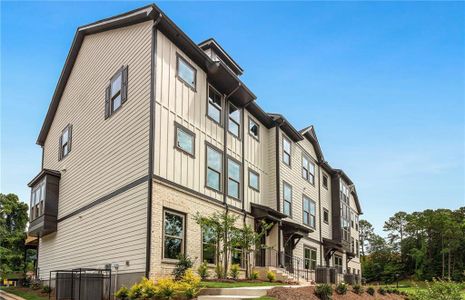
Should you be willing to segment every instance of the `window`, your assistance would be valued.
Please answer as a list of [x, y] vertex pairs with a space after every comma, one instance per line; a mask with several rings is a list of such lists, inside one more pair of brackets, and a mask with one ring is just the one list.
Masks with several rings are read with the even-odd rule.
[[196, 69], [178, 54], [177, 57], [177, 77], [187, 85], [195, 90], [196, 88]]
[[291, 165], [291, 143], [287, 138], [283, 137], [283, 158], [282, 158], [284, 163], [289, 166]]
[[315, 228], [316, 220], [316, 203], [309, 198], [305, 196], [303, 196], [303, 222], [304, 224], [309, 226]]
[[229, 107], [229, 116], [228, 131], [234, 135], [234, 136], [239, 137], [240, 128], [241, 116], [240, 110], [232, 104], [230, 102]]
[[328, 176], [324, 175], [323, 176], [323, 187], [327, 189], [328, 189]]
[[317, 259], [317, 253], [316, 249], [304, 246], [304, 268], [308, 270], [314, 270], [316, 269]]
[[249, 119], [249, 134], [254, 138], [257, 140], [259, 140], [259, 126], [255, 121], [250, 118]]
[[179, 255], [184, 254], [184, 241], [185, 237], [184, 232], [185, 232], [184, 223], [184, 215], [168, 211], [164, 211], [164, 253], [163, 257], [167, 259], [177, 259]]
[[329, 224], [329, 211], [326, 209], [324, 209], [323, 214], [323, 221], [327, 224]]
[[60, 146], [59, 153], [59, 160], [63, 159], [64, 158], [69, 154], [71, 150], [72, 130], [72, 125], [70, 124], [63, 129], [59, 141]]
[[228, 196], [238, 199], [240, 198], [241, 167], [239, 163], [234, 160], [230, 158], [228, 158]]
[[195, 156], [195, 135], [194, 133], [183, 126], [175, 122], [175, 132], [176, 130], [175, 139], [175, 148], [191, 156]]
[[211, 188], [220, 192], [221, 188], [222, 166], [222, 154], [220, 151], [213, 149], [213, 147], [207, 145], [206, 156], [207, 154], [207, 170], [206, 174], [207, 178], [206, 183], [207, 187]]
[[304, 179], [308, 181], [312, 184], [314, 184], [315, 174], [315, 165], [305, 156], [303, 156], [302, 159], [302, 174]]
[[30, 215], [30, 219], [31, 221], [43, 215], [44, 210], [45, 190], [45, 179], [42, 180], [42, 181], [35, 186], [32, 190], [31, 196]]
[[119, 69], [116, 73], [110, 80], [110, 84], [107, 86], [105, 96], [105, 119], [109, 117], [121, 107], [125, 103], [127, 99], [128, 83], [128, 66]]
[[216, 238], [213, 231], [209, 228], [205, 228], [202, 233], [202, 260], [210, 264], [215, 264], [216, 262], [216, 247], [217, 245]]
[[343, 263], [342, 256], [336, 255], [334, 257], [334, 264], [337, 269], [339, 273], [342, 273], [343, 269]]
[[283, 213], [291, 217], [292, 213], [292, 188], [289, 184], [285, 183], [283, 185], [283, 196], [284, 202], [283, 209]]
[[211, 86], [209, 86], [208, 95], [208, 100], [207, 115], [214, 121], [219, 124], [221, 124], [222, 101], [222, 97], [220, 93], [219, 93]]
[[260, 189], [260, 178], [258, 173], [250, 169], [249, 170], [249, 187], [257, 191], [261, 190]]

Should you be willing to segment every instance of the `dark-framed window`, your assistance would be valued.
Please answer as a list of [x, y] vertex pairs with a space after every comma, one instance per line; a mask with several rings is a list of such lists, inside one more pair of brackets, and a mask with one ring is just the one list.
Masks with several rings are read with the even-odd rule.
[[314, 184], [315, 174], [315, 164], [305, 155], [303, 155], [302, 158], [302, 174], [303, 178], [312, 184]]
[[323, 210], [323, 219], [324, 223], [329, 224], [329, 212], [325, 207]]
[[256, 122], [251, 118], [249, 116], [249, 130], [248, 130], [250, 135], [258, 141], [259, 141], [260, 133], [260, 128], [257, 122]]
[[316, 269], [317, 261], [317, 250], [314, 248], [306, 246], [304, 246], [304, 268], [308, 270], [314, 270]]
[[283, 184], [283, 213], [290, 217], [292, 216], [292, 186], [285, 182]]
[[228, 127], [228, 131], [236, 137], [240, 138], [240, 131], [241, 117], [241, 113], [240, 109], [235, 106], [231, 103], [229, 103], [229, 107], [228, 111], [229, 115]]
[[283, 140], [282, 144], [283, 150], [282, 156], [283, 155], [282, 159], [285, 164], [289, 166], [291, 166], [291, 143], [289, 139], [283, 136]]
[[323, 181], [322, 179], [323, 183], [323, 187], [327, 189], [328, 189], [328, 176], [324, 174], [323, 175]]
[[210, 85], [209, 84], [208, 91], [208, 95], [207, 112], [207, 116], [215, 122], [219, 124], [221, 124], [222, 114], [222, 106], [223, 108], [222, 101], [222, 95], [215, 89]]
[[316, 203], [308, 197], [304, 195], [303, 198], [303, 223], [308, 226], [315, 228], [316, 224]]
[[115, 112], [127, 101], [128, 87], [128, 66], [123, 66], [111, 77], [110, 82], [106, 89], [105, 98], [105, 119], [111, 116]]
[[178, 54], [177, 55], [177, 65], [176, 74], [177, 78], [178, 78], [187, 85], [194, 90], [196, 89], [196, 78], [197, 72], [196, 68], [191, 65], [190, 63]]
[[223, 163], [222, 152], [212, 146], [207, 144], [206, 149], [206, 186], [217, 191], [221, 191], [221, 186], [222, 172], [223, 168], [222, 165]]
[[62, 132], [59, 139], [59, 160], [61, 160], [65, 158], [71, 151], [72, 139], [72, 126], [73, 125], [69, 124], [62, 130]]
[[240, 195], [241, 175], [241, 164], [237, 161], [231, 158], [228, 158], [227, 164], [228, 170], [227, 168], [228, 178], [228, 183], [227, 192], [228, 196], [236, 199], [240, 199]]
[[170, 210], [164, 210], [163, 240], [163, 259], [178, 259], [179, 255], [184, 254], [185, 250], [185, 215], [180, 213], [174, 212]]
[[193, 157], [195, 157], [195, 133], [191, 131], [177, 122], [175, 122], [175, 148]]
[[260, 191], [260, 177], [259, 173], [254, 171], [251, 169], [249, 169], [249, 178], [248, 176], [249, 182], [249, 187], [257, 191]]
[[215, 264], [216, 262], [216, 250], [217, 244], [216, 237], [212, 229], [207, 227], [202, 230], [202, 257], [203, 261], [208, 263], [211, 264]]
[[338, 271], [338, 273], [342, 273], [343, 269], [343, 261], [342, 256], [336, 255], [334, 255], [334, 265]]

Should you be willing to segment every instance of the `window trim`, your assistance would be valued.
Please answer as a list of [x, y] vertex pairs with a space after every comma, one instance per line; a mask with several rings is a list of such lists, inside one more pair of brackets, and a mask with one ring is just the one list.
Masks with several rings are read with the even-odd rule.
[[[317, 266], [318, 266], [318, 252], [316, 247], [310, 246], [306, 244], [304, 244], [303, 247], [303, 264], [304, 270], [315, 271]], [[315, 269], [312, 269], [311, 263], [312, 261], [311, 255], [311, 251], [315, 251], [315, 261], [314, 259], [315, 265]], [[308, 249], [310, 250], [310, 257], [309, 259], [305, 258], [305, 250]], [[309, 260], [310, 262], [310, 268], [308, 269], [305, 268], [305, 264], [306, 260]]]
[[[70, 153], [72, 149], [71, 147], [72, 145], [72, 124], [68, 123], [65, 127], [61, 132], [59, 139], [59, 158], [58, 160], [60, 161], [66, 158]], [[63, 136], [65, 132], [66, 130], [68, 135], [67, 144], [66, 142], [67, 146], [68, 149], [66, 154], [63, 153], [63, 145], [64, 147], [63, 140]]]
[[[222, 127], [223, 127], [223, 122], [224, 116], [223, 110], [224, 112], [224, 95], [219, 92], [212, 84], [208, 83], [207, 86], [207, 102], [206, 117], [215, 123]], [[209, 115], [209, 111], [210, 99], [209, 94], [210, 88], [211, 88], [221, 96], [220, 118], [220, 121], [218, 122], [213, 118]]]
[[[329, 225], [329, 210], [325, 208], [323, 208], [323, 221], [324, 223]], [[328, 218], [325, 222], [325, 220], [324, 215], [326, 211]]]
[[175, 262], [179, 259], [165, 258], [165, 219], [166, 213], [169, 213], [175, 215], [181, 216], [183, 219], [183, 229], [182, 244], [181, 249], [182, 253], [180, 253], [185, 255], [186, 251], [187, 239], [186, 227], [187, 229], [187, 214], [183, 212], [173, 209], [165, 207], [163, 207], [162, 210], [163, 213], [161, 231], [162, 229], [162, 249], [161, 254], [162, 262]]
[[[316, 229], [316, 211], [317, 209], [316, 202], [314, 201], [309, 197], [304, 194], [302, 196], [302, 221], [304, 225], [314, 229]], [[304, 215], [306, 211], [305, 210], [305, 200], [309, 200], [309, 209], [308, 213], [309, 217], [309, 223], [307, 223], [306, 224]], [[315, 209], [315, 215], [312, 215], [311, 212], [310, 207], [313, 202]], [[310, 222], [312, 216], [314, 220], [314, 226], [311, 225]]]
[[[255, 192], [260, 192], [260, 174], [249, 167], [248, 170], [248, 184], [249, 188], [252, 188], [250, 189], [257, 191]], [[252, 173], [256, 175], [258, 179], [258, 189], [254, 187], [250, 184], [250, 173]]]
[[[290, 140], [283, 134], [282, 137], [282, 162], [286, 165], [290, 167], [292, 167], [292, 144]], [[285, 150], [284, 144], [285, 140], [289, 143], [290, 146], [289, 149], [290, 152], [288, 154]], [[286, 163], [284, 159], [286, 153], [289, 157], [289, 164]]]
[[[210, 143], [206, 141], [205, 142], [205, 178], [204, 176], [205, 184], [205, 188], [206, 188], [218, 193], [222, 193], [223, 191], [223, 182], [225, 170], [224, 169], [224, 161], [223, 163], [224, 158], [224, 154], [222, 150]], [[210, 148], [215, 151], [221, 154], [221, 165], [222, 169], [220, 173], [219, 183], [220, 185], [218, 190], [212, 187], [208, 186], [208, 168], [209, 170], [208, 163], [208, 148]]]
[[[282, 213], [286, 215], [290, 218], [292, 218], [293, 208], [292, 210], [293, 194], [293, 190], [292, 185], [283, 180], [283, 190], [282, 194], [283, 200], [283, 206]], [[290, 201], [286, 201], [285, 196], [285, 188], [286, 184], [289, 188], [290, 187], [291, 194], [291, 198]], [[290, 206], [289, 213], [289, 215], [288, 215], [284, 212], [285, 202], [289, 202]]]
[[[328, 190], [329, 186], [329, 177], [325, 174], [323, 172], [323, 175], [322, 184], [325, 189]], [[326, 177], [326, 185], [324, 184], [325, 180]]]
[[[241, 140], [241, 133], [242, 127], [241, 129], [243, 116], [242, 113], [242, 109], [230, 102], [228, 102], [227, 105], [228, 118], [228, 122], [227, 126], [228, 131], [231, 135], [239, 140]], [[235, 107], [239, 112], [240, 120], [240, 122], [238, 123], [230, 117], [230, 108], [231, 106]], [[237, 135], [230, 130], [230, 122], [232, 122], [238, 126], [238, 135]]]
[[[260, 125], [254, 119], [250, 117], [250, 115], [249, 114], [248, 121], [248, 134], [254, 139], [259, 142], [260, 142]], [[250, 128], [251, 123], [253, 123], [257, 126], [258, 130], [258, 135], [256, 136], [251, 133]]]
[[[177, 51], [176, 53], [176, 78], [178, 79], [184, 84], [195, 92], [197, 92], [196, 88], [197, 86], [197, 69], [190, 63], [180, 54]], [[182, 60], [189, 68], [193, 70], [194, 74], [194, 86], [193, 86], [185, 80], [179, 75], [179, 61]]]
[[[195, 156], [196, 150], [195, 152], [196, 144], [196, 135], [195, 133], [184, 126], [175, 121], [174, 123], [175, 131], [175, 137], [174, 148], [179, 151], [193, 158], [195, 158]], [[191, 136], [193, 139], [193, 153], [191, 153], [181, 148], [178, 144], [178, 131], [179, 129], [183, 131], [187, 134]]]
[[[243, 178], [242, 165], [240, 161], [236, 159], [229, 155], [228, 154], [226, 161], [226, 168], [227, 184], [225, 188], [227, 197], [237, 201], [242, 201], [242, 195], [241, 191], [242, 191]], [[239, 183], [238, 190], [238, 198], [237, 198], [233, 196], [229, 195], [229, 179], [230, 181], [229, 172], [229, 160], [231, 160], [235, 163], [239, 165], [240, 170], [239, 171], [239, 180], [238, 185]], [[237, 182], [235, 179], [231, 179], [232, 181]]]

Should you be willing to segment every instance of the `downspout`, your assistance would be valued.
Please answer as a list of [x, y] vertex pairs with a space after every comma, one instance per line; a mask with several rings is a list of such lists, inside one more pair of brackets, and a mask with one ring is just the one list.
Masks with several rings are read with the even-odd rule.
[[147, 221], [146, 244], [146, 256], [145, 277], [149, 278], [150, 274], [151, 254], [151, 242], [152, 220], [152, 206], [153, 198], [152, 191], [153, 193], [154, 149], [154, 120], [155, 98], [156, 72], [156, 59], [157, 51], [156, 53], [157, 41], [157, 26], [161, 20], [163, 15], [160, 13], [158, 17], [154, 22], [152, 26], [151, 56], [150, 86], [149, 125], [149, 141], [148, 174], [148, 190], [147, 213]]

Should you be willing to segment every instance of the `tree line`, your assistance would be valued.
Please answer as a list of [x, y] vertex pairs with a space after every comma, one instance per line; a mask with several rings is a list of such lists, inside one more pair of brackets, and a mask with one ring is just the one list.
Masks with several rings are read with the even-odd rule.
[[465, 281], [465, 206], [456, 210], [444, 209], [433, 210], [429, 209], [419, 212], [408, 213], [400, 211], [396, 213], [385, 222], [383, 228], [387, 235], [386, 239], [374, 233], [373, 226], [366, 220], [360, 220], [360, 239], [362, 259], [362, 270], [364, 278], [369, 282], [376, 281], [389, 283], [402, 278], [413, 277], [418, 280], [431, 280], [435, 278], [451, 279], [455, 281]]

